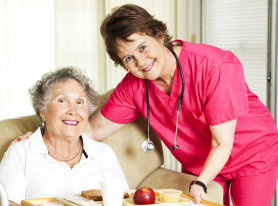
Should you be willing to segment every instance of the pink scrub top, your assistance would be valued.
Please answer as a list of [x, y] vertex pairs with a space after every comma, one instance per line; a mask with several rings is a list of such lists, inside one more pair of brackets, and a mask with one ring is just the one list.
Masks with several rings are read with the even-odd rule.
[[[237, 124], [234, 139], [233, 149], [229, 158], [224, 167], [216, 178], [227, 179], [264, 173], [273, 168], [278, 164], [278, 135], [275, 123], [269, 111], [258, 98], [258, 97], [249, 90], [244, 77], [244, 72], [241, 63], [233, 53], [229, 51], [224, 51], [218, 48], [212, 46], [176, 40], [182, 44], [182, 49], [179, 55], [179, 59], [183, 72], [185, 85], [184, 96], [180, 115], [177, 142], [179, 149], [174, 151], [170, 149], [174, 144], [174, 139], [176, 123], [176, 118], [178, 98], [182, 88], [180, 73], [177, 66], [174, 78], [171, 94], [167, 95], [156, 86], [153, 81], [149, 81], [150, 121], [151, 126], [176, 158], [182, 165], [182, 171], [188, 173], [198, 176], [200, 173], [211, 149], [211, 142], [212, 138], [209, 126], [223, 123], [237, 118]], [[106, 118], [116, 123], [125, 124], [133, 121], [142, 115], [146, 118], [147, 114], [145, 94], [145, 80], [137, 78], [130, 73], [128, 73], [115, 89], [110, 97], [101, 110], [102, 115]]]

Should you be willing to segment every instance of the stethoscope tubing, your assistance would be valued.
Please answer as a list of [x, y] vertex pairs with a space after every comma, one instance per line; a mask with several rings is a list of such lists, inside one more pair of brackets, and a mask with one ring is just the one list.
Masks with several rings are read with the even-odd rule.
[[182, 105], [184, 90], [185, 85], [184, 84], [184, 78], [181, 65], [179, 60], [175, 52], [171, 49], [170, 50], [174, 56], [178, 65], [179, 70], [182, 82], [182, 88], [181, 92], [179, 96], [179, 99], [177, 107], [177, 111], [180, 111]]
[[146, 96], [147, 110], [147, 139], [149, 142], [150, 134], [150, 121], [149, 102], [148, 84], [149, 82], [147, 78], [146, 81]]
[[[177, 107], [177, 112], [176, 127], [175, 132], [174, 145], [171, 150], [175, 150], [179, 148], [179, 147], [177, 144], [177, 137], [179, 121], [179, 117], [182, 104], [184, 91], [184, 86], [185, 88], [184, 82], [184, 78], [181, 65], [179, 60], [175, 52], [171, 49], [169, 49], [175, 58], [176, 62], [177, 62], [181, 78], [182, 82], [182, 87], [181, 92], [179, 96]], [[149, 82], [147, 78], [146, 80], [146, 95], [147, 113], [147, 145], [152, 143], [150, 140], [150, 123], [149, 104]], [[148, 153], [148, 148], [147, 151]]]

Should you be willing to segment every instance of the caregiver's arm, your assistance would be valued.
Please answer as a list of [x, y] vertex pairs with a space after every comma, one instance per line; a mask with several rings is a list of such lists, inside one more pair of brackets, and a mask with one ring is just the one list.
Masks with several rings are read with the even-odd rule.
[[28, 138], [30, 137], [28, 136], [30, 136], [34, 133], [32, 132], [28, 131], [30, 132], [27, 132], [26, 134], [19, 136], [9, 144], [9, 146], [15, 143], [25, 139]]
[[91, 138], [98, 141], [105, 139], [107, 137], [115, 131], [119, 129], [125, 125], [116, 123], [113, 122], [104, 117], [99, 111], [98, 113], [89, 120], [89, 123], [85, 131], [86, 135], [87, 135]]
[[[230, 155], [233, 146], [235, 129], [237, 120], [236, 119], [214, 126], [210, 126], [210, 130], [212, 135], [212, 147], [207, 159], [201, 172], [197, 180], [202, 182], [207, 185], [215, 178], [222, 169], [226, 163]], [[201, 193], [202, 189], [199, 185], [192, 185], [190, 193], [194, 198], [196, 202], [200, 202], [200, 198], [203, 198]]]

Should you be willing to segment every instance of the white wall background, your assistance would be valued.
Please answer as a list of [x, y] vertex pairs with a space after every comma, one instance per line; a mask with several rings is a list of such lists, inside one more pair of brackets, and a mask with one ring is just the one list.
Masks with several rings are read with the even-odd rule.
[[[127, 3], [133, 3], [143, 7], [157, 18], [162, 20], [168, 25], [169, 33], [172, 34], [174, 39], [178, 37], [189, 40], [190, 35], [186, 27], [185, 21], [190, 22], [189, 13], [190, 9], [188, 1], [178, 0], [69, 0], [0, 0], [0, 99], [0, 119], [13, 118], [26, 115], [30, 115], [34, 113], [28, 95], [28, 89], [45, 73], [58, 67], [73, 65], [83, 69], [92, 80], [95, 85], [95, 89], [101, 94], [115, 87], [127, 72], [120, 67], [115, 68], [113, 63], [106, 54], [104, 46], [99, 30], [102, 19], [115, 7]], [[180, 166], [169, 152], [165, 150], [165, 167], [179, 170]], [[176, 18], [180, 14], [184, 18]]]
[[28, 98], [27, 91], [30, 86], [46, 72], [55, 67], [55, 59], [54, 50], [55, 46], [54, 33], [54, 7], [53, 0], [23, 0], [0, 0], [0, 99], [0, 119], [15, 117], [34, 113]]
[[30, 86], [46, 72], [62, 66], [73, 65], [85, 70], [86, 74], [90, 77], [95, 85], [95, 88], [100, 94], [115, 87], [125, 74], [125, 70], [121, 68], [115, 68], [113, 63], [106, 54], [103, 42], [99, 30], [101, 22], [105, 15], [110, 12], [112, 8], [127, 3], [135, 3], [147, 9], [148, 11], [167, 23], [170, 34], [176, 37], [176, 18], [177, 2], [184, 2], [180, 0], [113, 0], [23, 0], [0, 0], [0, 98], [0, 119], [12, 118], [25, 115], [29, 115], [34, 113], [30, 103], [27, 91]]

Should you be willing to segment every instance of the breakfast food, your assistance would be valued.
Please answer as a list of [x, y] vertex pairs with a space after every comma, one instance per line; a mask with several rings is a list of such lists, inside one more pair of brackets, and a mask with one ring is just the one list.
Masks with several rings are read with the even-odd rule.
[[[81, 196], [88, 199], [96, 201], [102, 201], [102, 194], [100, 189], [92, 189], [94, 190], [89, 190], [83, 191], [81, 192]], [[126, 192], [125, 192], [123, 197], [124, 199], [129, 197], [129, 194]]]
[[160, 200], [161, 202], [170, 203], [175, 203], [180, 202], [180, 198], [181, 198], [182, 191], [173, 189], [161, 189], [160, 191], [159, 189], [160, 195]]
[[81, 192], [81, 196], [88, 199], [96, 201], [102, 201], [102, 195], [101, 190], [95, 189], [93, 190], [89, 190], [83, 191]]
[[149, 188], [140, 188], [136, 190], [133, 197], [134, 202], [137, 206], [138, 205], [155, 204], [155, 191], [154, 193], [153, 189]]

